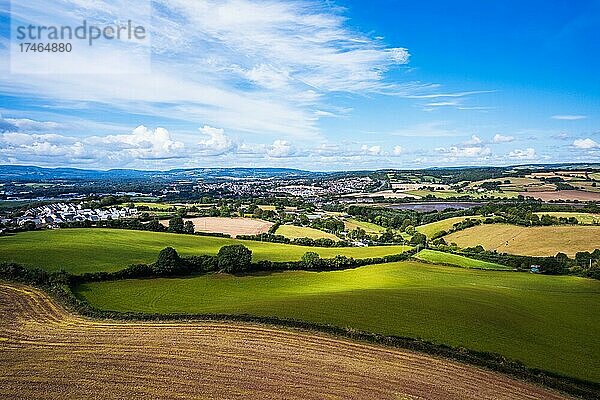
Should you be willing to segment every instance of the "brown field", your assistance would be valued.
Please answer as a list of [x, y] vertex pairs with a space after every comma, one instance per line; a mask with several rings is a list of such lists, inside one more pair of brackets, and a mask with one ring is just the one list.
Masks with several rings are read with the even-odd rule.
[[480, 225], [450, 234], [444, 237], [448, 243], [454, 243], [463, 248], [481, 245], [487, 250], [496, 250], [502, 253], [536, 256], [554, 256], [560, 251], [572, 257], [578, 251], [592, 251], [600, 246], [600, 226], [556, 226], [526, 227], [504, 224], [491, 224], [489, 225]]
[[296, 331], [288, 331], [259, 325], [207, 322], [183, 323], [131, 323], [91, 320], [68, 313], [43, 293], [30, 287], [0, 284], [0, 397], [13, 399], [100, 398], [146, 398], [309, 399], [338, 398], [351, 399], [564, 399], [558, 393], [489, 371], [421, 354], [338, 339], [329, 336]]
[[589, 192], [580, 190], [562, 190], [560, 191], [552, 191], [532, 192], [528, 191], [519, 193], [524, 196], [531, 197], [537, 199], [541, 199], [542, 201], [559, 200], [568, 200], [591, 201], [600, 201], [600, 193]]
[[[199, 217], [195, 218], [184, 219], [194, 222], [195, 232], [223, 233], [228, 234], [235, 238], [238, 235], [255, 235], [267, 232], [274, 223], [258, 219], [244, 218], [210, 217]], [[162, 223], [168, 225], [168, 220]]]

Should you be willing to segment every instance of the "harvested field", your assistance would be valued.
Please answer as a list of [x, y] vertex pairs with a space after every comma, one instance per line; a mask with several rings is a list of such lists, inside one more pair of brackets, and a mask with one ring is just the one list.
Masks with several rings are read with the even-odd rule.
[[528, 197], [532, 197], [536, 199], [541, 199], [542, 201], [561, 200], [568, 200], [591, 201], [600, 201], [600, 193], [589, 192], [580, 190], [562, 190], [560, 191], [530, 192], [528, 191], [519, 193], [522, 195]]
[[554, 256], [560, 251], [572, 257], [579, 251], [592, 251], [600, 247], [600, 226], [554, 226], [526, 227], [504, 224], [492, 224], [490, 225], [480, 225], [450, 234], [444, 237], [448, 243], [455, 243], [462, 248], [480, 245], [487, 250], [497, 250], [498, 252], [533, 256]]
[[305, 399], [340, 398], [417, 399], [566, 399], [558, 393], [481, 369], [407, 351], [380, 347], [314, 334], [246, 324], [216, 323], [125, 323], [89, 320], [67, 313], [40, 291], [22, 286], [0, 284], [0, 310], [3, 317], [0, 321], [0, 397], [45, 399], [66, 398], [247, 398], [274, 399], [286, 398]]
[[[194, 222], [195, 232], [221, 233], [228, 234], [235, 238], [238, 235], [256, 235], [267, 232], [274, 223], [258, 219], [244, 218], [210, 217], [199, 217], [195, 218], [184, 219]], [[163, 221], [163, 224], [168, 225], [168, 221]]]

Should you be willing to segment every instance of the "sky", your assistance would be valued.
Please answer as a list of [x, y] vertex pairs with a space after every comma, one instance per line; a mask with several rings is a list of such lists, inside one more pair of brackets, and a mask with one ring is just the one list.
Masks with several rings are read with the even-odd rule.
[[[205, 167], [288, 167], [318, 171], [575, 162], [600, 162], [600, 1], [396, 1], [164, 0], [128, 2], [124, 9], [118, 0], [14, 0], [0, 0], [0, 164], [102, 169], [117, 168], [159, 169]], [[14, 52], [14, 23], [48, 21], [58, 25], [75, 24], [85, 19], [140, 22], [148, 29], [149, 39], [134, 50], [125, 40], [94, 44], [88, 53], [78, 51], [49, 60], [34, 55], [19, 65]]]

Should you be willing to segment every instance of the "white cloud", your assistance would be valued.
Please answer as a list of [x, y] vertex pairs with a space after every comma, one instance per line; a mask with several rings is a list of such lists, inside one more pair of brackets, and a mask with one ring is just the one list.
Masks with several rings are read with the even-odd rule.
[[491, 151], [488, 147], [475, 146], [471, 146], [461, 147], [453, 146], [447, 149], [445, 148], [437, 148], [436, 151], [445, 155], [451, 158], [484, 158], [491, 155]]
[[476, 135], [472, 135], [470, 139], [464, 142], [465, 145], [477, 145], [482, 143], [482, 141], [480, 137]]
[[383, 155], [383, 151], [381, 147], [382, 146], [376, 145], [370, 146], [366, 145], [362, 145], [361, 148], [362, 153], [372, 156], [379, 156]]
[[211, 127], [211, 126], [206, 125], [198, 130], [206, 137], [198, 142], [200, 152], [209, 155], [221, 155], [232, 151], [236, 149], [237, 145], [234, 141], [225, 134], [224, 129]]
[[526, 148], [528, 149], [516, 149], [510, 152], [509, 151], [508, 157], [513, 159], [524, 160], [528, 160], [535, 159], [536, 157], [536, 153], [535, 149], [531, 148]]
[[554, 115], [550, 118], [557, 120], [579, 120], [587, 118], [587, 116], [583, 115]]
[[181, 154], [185, 147], [183, 143], [172, 140], [169, 132], [165, 129], [160, 127], [152, 130], [142, 125], [140, 125], [127, 135], [112, 135], [100, 137], [96, 136], [88, 138], [86, 142], [96, 145], [108, 147], [112, 149], [119, 149], [124, 152], [129, 154], [133, 159], [155, 159], [174, 158], [181, 157]]
[[5, 121], [11, 124], [20, 130], [27, 131], [50, 131], [60, 129], [61, 125], [55, 122], [45, 121], [38, 121], [30, 119], [20, 119], [6, 118]]
[[394, 156], [398, 156], [402, 154], [403, 152], [403, 148], [400, 146], [398, 145], [394, 147], [392, 153]]
[[597, 142], [590, 138], [585, 138], [587, 139], [578, 139], [574, 140], [573, 145], [575, 147], [579, 149], [587, 149], [600, 148], [600, 143]]
[[512, 136], [507, 136], [499, 134], [496, 134], [493, 138], [493, 142], [496, 143], [506, 143], [514, 141], [516, 139]]
[[275, 158], [282, 158], [296, 156], [300, 154], [296, 147], [289, 142], [285, 140], [275, 140], [272, 145], [268, 146], [266, 150], [266, 154], [270, 157]]

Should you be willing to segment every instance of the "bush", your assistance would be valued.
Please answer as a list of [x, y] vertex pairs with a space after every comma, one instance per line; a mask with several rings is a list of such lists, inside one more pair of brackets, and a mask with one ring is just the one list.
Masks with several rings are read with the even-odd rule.
[[180, 269], [182, 265], [182, 260], [175, 249], [171, 247], [168, 247], [160, 251], [157, 261], [153, 265], [153, 271], [158, 275], [165, 275], [172, 274]]
[[221, 247], [217, 255], [218, 269], [223, 272], [230, 273], [235, 273], [247, 271], [250, 267], [252, 256], [252, 251], [243, 245], [229, 245]]

